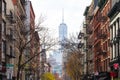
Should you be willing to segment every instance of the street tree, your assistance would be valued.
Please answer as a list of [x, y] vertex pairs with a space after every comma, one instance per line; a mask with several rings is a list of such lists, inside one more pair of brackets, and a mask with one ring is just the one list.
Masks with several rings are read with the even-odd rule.
[[48, 73], [43, 73], [45, 74], [41, 75], [41, 80], [55, 80], [55, 78], [53, 74], [49, 72], [46, 72]]
[[[49, 29], [44, 27], [42, 24], [44, 22], [43, 17], [40, 17], [39, 21], [38, 21], [37, 25], [32, 24], [32, 28], [30, 25], [31, 24], [22, 23], [18, 20], [16, 20], [16, 25], [18, 25], [14, 28], [13, 33], [14, 31], [15, 41], [15, 47], [16, 59], [15, 59], [17, 70], [17, 80], [21, 79], [20, 78], [20, 73], [22, 70], [23, 69], [24, 69], [26, 64], [27, 64], [31, 61], [36, 57], [45, 50], [46, 51], [50, 50], [52, 47], [56, 45], [55, 39], [53, 39], [49, 33]], [[37, 31], [39, 35], [39, 40], [38, 42], [34, 42], [36, 41], [35, 39], [35, 35], [34, 35]], [[30, 56], [26, 59], [26, 54]], [[41, 47], [42, 48], [44, 48], [44, 50], [43, 49], [37, 50]], [[31, 54], [32, 52], [32, 56]]]
[[65, 65], [64, 65], [66, 69], [65, 69], [68, 75], [74, 80], [80, 80], [80, 79], [82, 72], [82, 62], [81, 62], [83, 55], [81, 52], [82, 51], [78, 48], [78, 44], [79, 42], [76, 36], [74, 35], [72, 35], [72, 37], [71, 35], [69, 39], [65, 39], [65, 42], [63, 48], [64, 46], [64, 52], [67, 53], [67, 57], [66, 55], [67, 60]]
[[68, 60], [66, 64], [66, 70], [69, 76], [74, 80], [80, 80], [81, 74], [82, 74], [82, 70], [80, 69], [82, 69], [81, 60], [80, 61], [81, 56], [77, 53], [72, 52], [74, 53], [70, 54]]

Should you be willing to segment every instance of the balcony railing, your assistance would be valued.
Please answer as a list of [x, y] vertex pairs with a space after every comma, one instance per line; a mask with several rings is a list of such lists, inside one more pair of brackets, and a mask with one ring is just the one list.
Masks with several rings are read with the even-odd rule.
[[88, 41], [87, 48], [92, 48], [92, 44], [93, 43], [89, 42]]
[[93, 40], [94, 42], [93, 37], [90, 37], [87, 41], [87, 48], [90, 48], [88, 49], [92, 48]]
[[99, 22], [103, 22], [107, 21], [107, 16], [102, 15], [102, 13], [99, 13], [96, 18], [97, 21]]
[[84, 45], [85, 44], [81, 42], [78, 44], [78, 48], [82, 48]]
[[78, 36], [78, 39], [82, 39], [82, 38], [84, 35], [84, 33], [80, 32]]
[[97, 34], [98, 39], [105, 39], [107, 37], [107, 33], [102, 31], [103, 30], [99, 30], [99, 32]]
[[88, 24], [86, 33], [88, 34], [92, 34], [93, 31], [92, 26], [93, 25], [89, 25]]
[[100, 47], [97, 51], [98, 55], [105, 55], [107, 52], [107, 50], [103, 49]]
[[102, 50], [101, 53], [103, 55], [107, 53], [107, 50]]
[[100, 33], [98, 37], [101, 39], [105, 39], [107, 36], [107, 34], [106, 33], [102, 33], [101, 35]]
[[101, 47], [100, 47], [96, 49], [97, 55], [101, 55], [101, 49], [102, 51]]
[[93, 19], [93, 15], [89, 16], [87, 16], [86, 19], [87, 20], [91, 21]]
[[6, 20], [10, 20], [8, 21], [12, 24], [16, 23], [13, 12], [12, 10], [9, 10], [9, 13], [4, 16], [8, 19]]

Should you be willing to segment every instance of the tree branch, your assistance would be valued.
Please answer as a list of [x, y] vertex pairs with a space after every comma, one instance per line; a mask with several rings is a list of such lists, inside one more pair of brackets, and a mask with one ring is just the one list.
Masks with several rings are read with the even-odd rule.
[[20, 68], [25, 67], [23, 66], [32, 60], [32, 59], [39, 55], [41, 55], [39, 54], [44, 52], [44, 50], [43, 50], [33, 56], [28, 60], [19, 66], [22, 67]]

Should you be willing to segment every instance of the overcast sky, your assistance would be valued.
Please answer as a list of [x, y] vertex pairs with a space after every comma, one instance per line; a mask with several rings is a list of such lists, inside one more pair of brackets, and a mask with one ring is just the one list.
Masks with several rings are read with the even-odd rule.
[[74, 33], [79, 32], [81, 24], [82, 24], [83, 20], [84, 19], [83, 14], [85, 10], [86, 6], [90, 5], [90, 4], [92, 0], [29, 0], [32, 1], [33, 8], [36, 16], [36, 22], [41, 14], [46, 17], [44, 24], [45, 26], [52, 29], [57, 32], [58, 35], [58, 27], [59, 25], [62, 21], [62, 9], [64, 9], [64, 21], [67, 25], [68, 26], [68, 30], [69, 34], [72, 33]]

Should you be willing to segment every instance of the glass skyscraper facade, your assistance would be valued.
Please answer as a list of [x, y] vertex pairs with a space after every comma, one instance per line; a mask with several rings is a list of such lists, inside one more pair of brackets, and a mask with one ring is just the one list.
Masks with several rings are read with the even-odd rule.
[[63, 46], [65, 42], [65, 38], [67, 38], [67, 26], [64, 22], [64, 19], [61, 24], [59, 26], [59, 37], [60, 45], [60, 49], [63, 50]]

